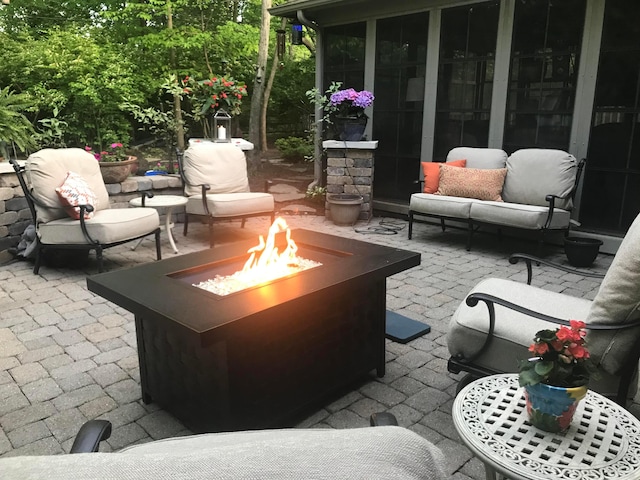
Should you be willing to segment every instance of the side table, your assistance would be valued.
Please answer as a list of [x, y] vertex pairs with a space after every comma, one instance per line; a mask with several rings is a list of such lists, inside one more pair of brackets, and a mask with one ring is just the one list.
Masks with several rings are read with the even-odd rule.
[[459, 393], [454, 402], [452, 411], [454, 426], [466, 445], [485, 465], [487, 479], [497, 479], [499, 474], [509, 479], [542, 480], [559, 479], [640, 479], [640, 421], [629, 412], [610, 400], [595, 392], [589, 391], [586, 397], [580, 402], [569, 429], [563, 434], [548, 433], [530, 425], [526, 411], [523, 388], [518, 385], [518, 376], [513, 374], [501, 374], [482, 378], [469, 384]]
[[[172, 234], [173, 223], [171, 223], [173, 209], [186, 204], [188, 200], [186, 197], [174, 195], [156, 195], [153, 197], [145, 199], [145, 207], [162, 208], [166, 208], [165, 230], [171, 246], [175, 254], [179, 253]], [[135, 207], [142, 207], [142, 197], [137, 197], [130, 200], [129, 204]], [[142, 239], [132, 248], [134, 249], [138, 247], [142, 240]]]

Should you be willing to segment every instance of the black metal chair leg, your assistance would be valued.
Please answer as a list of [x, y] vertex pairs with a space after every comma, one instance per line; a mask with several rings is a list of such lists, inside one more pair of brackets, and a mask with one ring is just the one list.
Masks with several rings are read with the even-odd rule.
[[99, 245], [95, 248], [96, 252], [96, 256], [98, 265], [98, 273], [102, 273], [103, 271], [103, 254], [102, 249]]
[[36, 250], [36, 255], [33, 273], [38, 275], [41, 264], [43, 255], [42, 247], [38, 246]]
[[160, 235], [160, 230], [158, 229], [155, 233], [156, 252], [157, 256], [157, 260], [161, 260], [162, 258], [161, 252]]

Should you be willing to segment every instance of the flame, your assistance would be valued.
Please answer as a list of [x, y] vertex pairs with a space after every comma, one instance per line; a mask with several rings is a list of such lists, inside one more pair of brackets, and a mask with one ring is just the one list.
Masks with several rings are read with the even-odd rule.
[[[259, 245], [250, 248], [247, 253], [251, 254], [242, 269], [231, 275], [225, 276], [217, 275], [213, 278], [192, 285], [219, 295], [226, 295], [240, 291], [250, 287], [258, 286], [270, 281], [322, 265], [318, 262], [296, 256], [298, 247], [291, 237], [291, 232], [285, 220], [279, 216], [270, 227], [266, 242], [261, 234], [259, 238]], [[275, 245], [275, 238], [277, 234], [285, 231], [287, 245], [281, 253]]]
[[[269, 272], [269, 277], [273, 271], [287, 270], [290, 266], [298, 264], [298, 259], [296, 254], [298, 247], [291, 237], [291, 231], [286, 222], [283, 218], [277, 217], [269, 229], [266, 243], [262, 235], [259, 236], [259, 245], [251, 248], [247, 251], [250, 255], [242, 270], [244, 273], [252, 271], [259, 275], [260, 272]], [[278, 249], [275, 245], [275, 236], [281, 232], [285, 232], [287, 245], [283, 252], [279, 253]]]

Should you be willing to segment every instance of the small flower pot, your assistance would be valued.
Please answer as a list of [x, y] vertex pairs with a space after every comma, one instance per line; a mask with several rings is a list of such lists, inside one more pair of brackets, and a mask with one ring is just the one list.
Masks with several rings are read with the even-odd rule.
[[565, 237], [564, 242], [564, 247], [565, 253], [570, 264], [575, 267], [590, 267], [595, 260], [599, 252], [599, 248], [604, 243], [600, 240], [591, 238], [575, 237]]
[[571, 421], [579, 403], [587, 394], [587, 386], [573, 387], [569, 388], [546, 385], [547, 384], [525, 385], [525, 391], [526, 409], [529, 416], [529, 420], [532, 425], [547, 432], [558, 433], [565, 431], [569, 428]]

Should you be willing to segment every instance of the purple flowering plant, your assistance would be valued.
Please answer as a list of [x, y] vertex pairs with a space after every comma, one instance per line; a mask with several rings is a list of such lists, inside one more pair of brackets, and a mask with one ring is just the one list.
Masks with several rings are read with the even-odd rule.
[[329, 105], [335, 109], [335, 115], [339, 116], [352, 117], [350, 116], [360, 117], [365, 116], [364, 109], [372, 105], [375, 96], [368, 90], [358, 91], [352, 88], [349, 88], [344, 90], [339, 90], [331, 94], [329, 100]]

